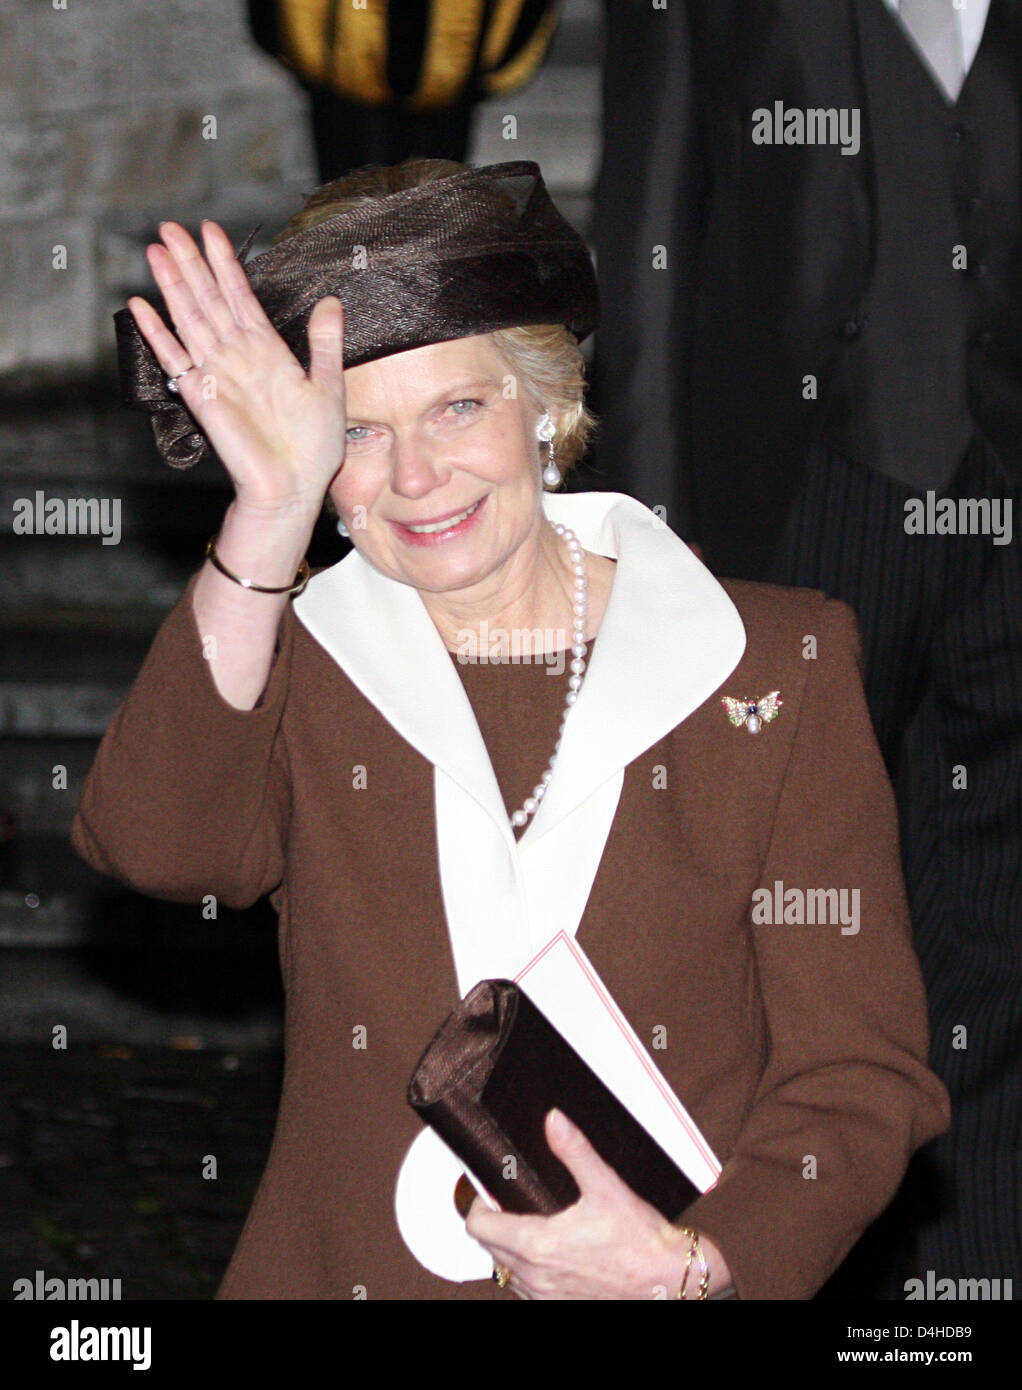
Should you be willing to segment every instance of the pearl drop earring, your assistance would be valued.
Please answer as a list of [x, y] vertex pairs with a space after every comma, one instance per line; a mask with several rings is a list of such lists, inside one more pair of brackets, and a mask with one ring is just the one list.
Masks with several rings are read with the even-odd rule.
[[555, 456], [554, 439], [557, 432], [549, 413], [545, 412], [537, 426], [537, 438], [548, 444], [548, 453], [547, 462], [542, 472], [542, 480], [544, 485], [549, 491], [558, 487], [562, 481], [560, 472], [556, 465]]
[[350, 533], [343, 520], [338, 516], [336, 524], [336, 528], [341, 537], [346, 538], [350, 538]]

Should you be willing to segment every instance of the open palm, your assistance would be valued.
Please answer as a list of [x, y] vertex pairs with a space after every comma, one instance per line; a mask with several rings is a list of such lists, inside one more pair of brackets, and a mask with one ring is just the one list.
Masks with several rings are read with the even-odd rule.
[[133, 318], [168, 377], [178, 377], [178, 392], [229, 472], [239, 498], [262, 509], [319, 506], [344, 457], [346, 423], [343, 378], [343, 311], [340, 300], [331, 295], [317, 302], [307, 325], [311, 365], [307, 374], [265, 314], [224, 230], [209, 220], [202, 225], [205, 258], [188, 232], [174, 221], [160, 225], [161, 242], [147, 246], [147, 260], [170, 313], [177, 334], [170, 332], [152, 306], [140, 296], [127, 301]]

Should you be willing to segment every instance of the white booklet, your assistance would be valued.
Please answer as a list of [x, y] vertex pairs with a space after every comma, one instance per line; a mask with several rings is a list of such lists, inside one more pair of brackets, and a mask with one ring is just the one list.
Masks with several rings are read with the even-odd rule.
[[516, 978], [516, 982], [606, 1086], [617, 1097], [702, 1193], [717, 1182], [721, 1168], [712, 1150], [639, 1039], [576, 940], [562, 932], [553, 937]]
[[[514, 978], [541, 1012], [702, 1193], [714, 1185], [722, 1169], [710, 1147], [633, 1030], [576, 940], [560, 931]], [[410, 1148], [399, 1175], [394, 1205], [402, 1237], [420, 1263], [437, 1275], [454, 1281], [487, 1278], [493, 1269], [488, 1253], [468, 1235], [454, 1206], [453, 1190], [465, 1167], [431, 1128], [425, 1128]], [[497, 1206], [471, 1173], [466, 1174], [491, 1207]]]

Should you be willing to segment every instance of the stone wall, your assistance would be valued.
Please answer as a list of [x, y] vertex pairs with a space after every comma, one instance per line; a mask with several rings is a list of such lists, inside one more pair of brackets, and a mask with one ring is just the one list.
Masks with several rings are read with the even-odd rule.
[[[114, 367], [114, 334], [110, 316], [133, 293], [153, 293], [144, 251], [160, 220], [173, 217], [196, 231], [203, 216], [222, 223], [237, 244], [260, 221], [272, 232], [317, 182], [304, 94], [289, 74], [254, 45], [245, 24], [243, 0], [0, 0], [0, 385], [31, 385]], [[586, 231], [599, 150], [599, 98], [602, 27], [602, 0], [563, 0], [558, 29], [544, 64], [525, 87], [477, 107], [469, 158], [474, 163], [536, 158], [565, 214]]]
[[87, 370], [103, 362], [114, 351], [110, 314], [150, 280], [142, 249], [161, 219], [172, 217], [194, 226], [205, 215], [223, 223], [233, 234], [293, 204], [315, 181], [303, 94], [286, 72], [254, 46], [245, 27], [241, 0], [0, 0], [0, 261], [0, 373], [20, 375], [37, 368]]

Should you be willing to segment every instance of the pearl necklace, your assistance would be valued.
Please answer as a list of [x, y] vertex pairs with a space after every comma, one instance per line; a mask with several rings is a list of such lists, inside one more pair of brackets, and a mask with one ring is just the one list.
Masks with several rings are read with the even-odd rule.
[[512, 827], [522, 827], [536, 811], [552, 778], [557, 756], [569, 712], [577, 700], [586, 667], [585, 657], [587, 650], [585, 642], [588, 608], [588, 589], [584, 561], [584, 550], [573, 531], [561, 524], [556, 524], [553, 529], [568, 545], [574, 578], [572, 656], [565, 707], [553, 753], [539, 781], [521, 807], [510, 816]]

